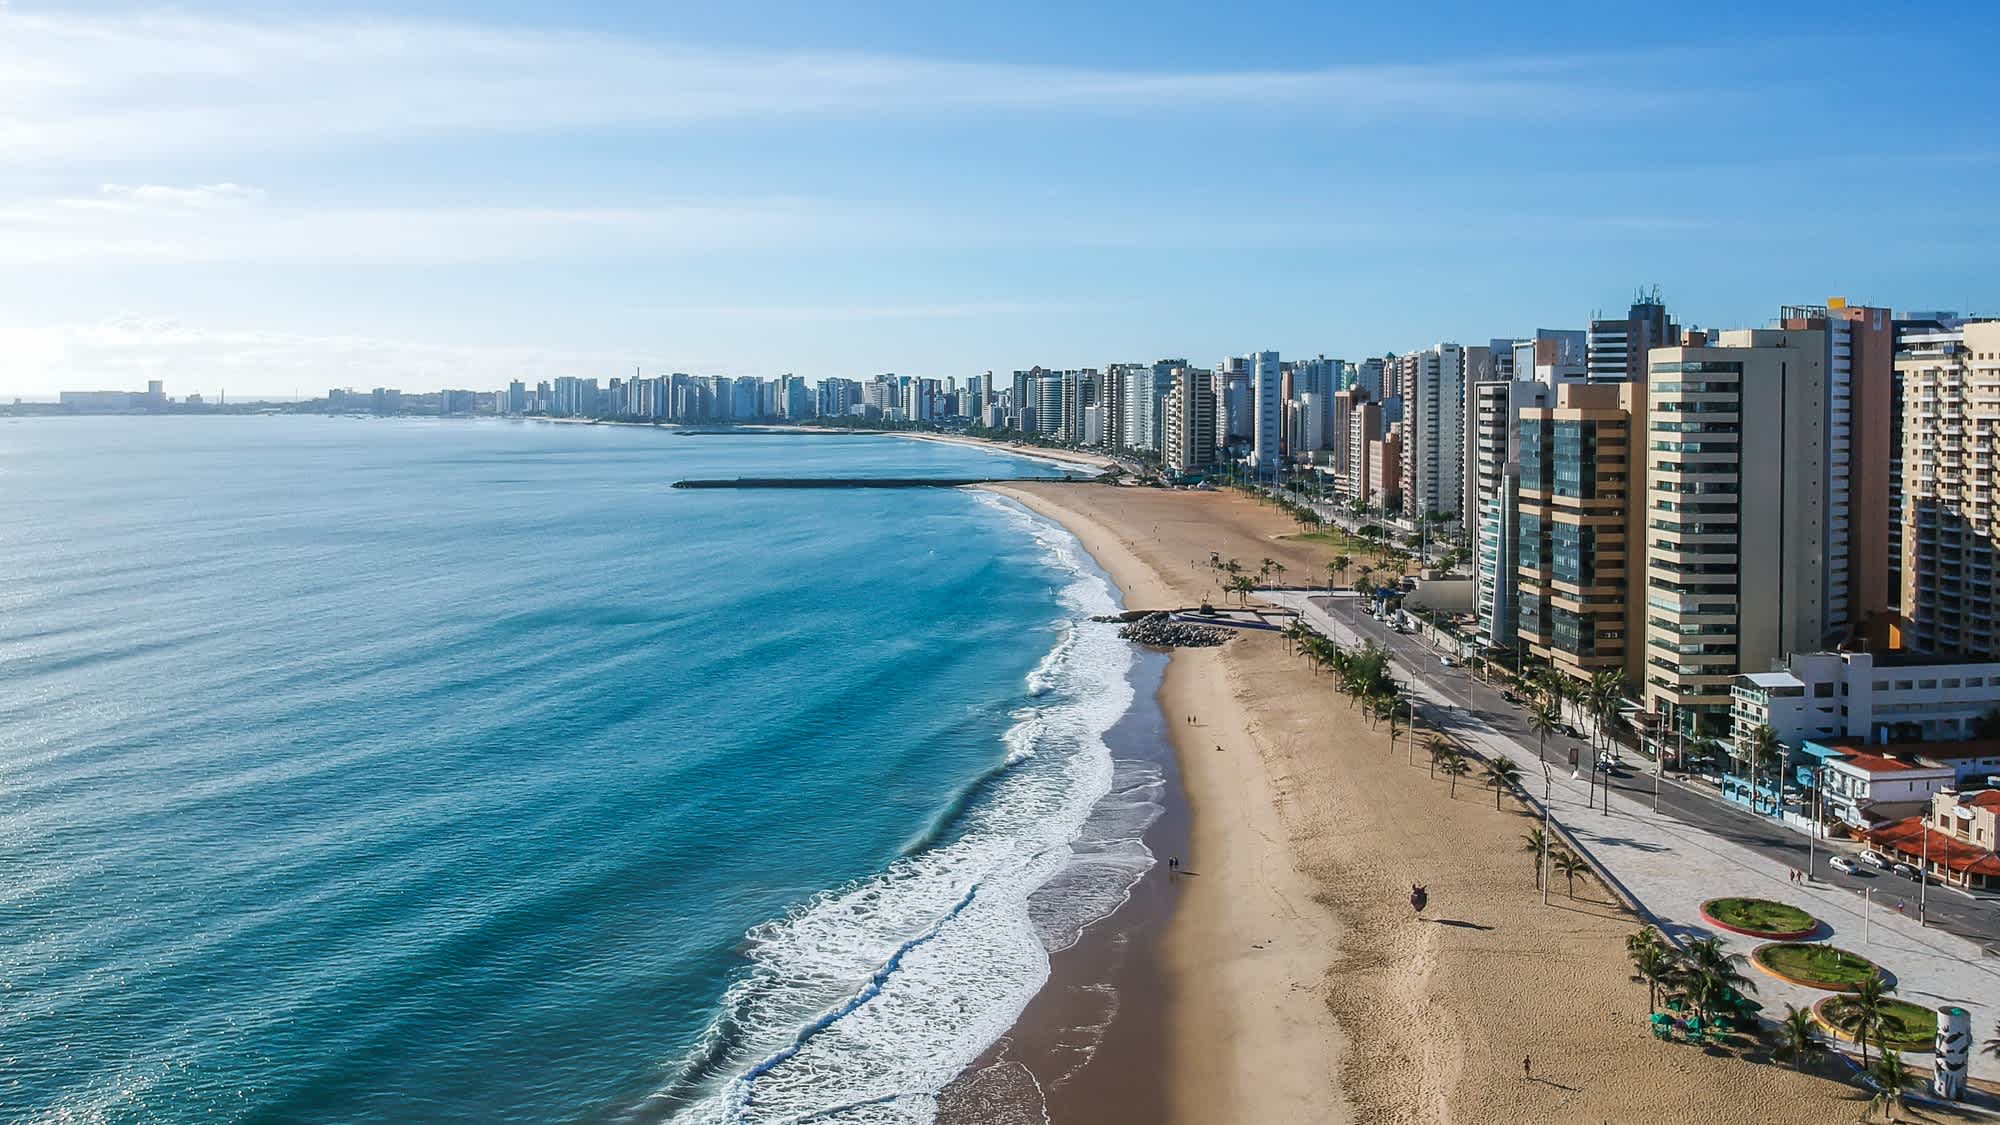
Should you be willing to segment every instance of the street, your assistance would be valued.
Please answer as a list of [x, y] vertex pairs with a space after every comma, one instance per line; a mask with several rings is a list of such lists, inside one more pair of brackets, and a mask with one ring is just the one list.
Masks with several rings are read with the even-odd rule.
[[[1309, 600], [1361, 636], [1372, 638], [1393, 654], [1398, 678], [1417, 677], [1457, 705], [1437, 715], [1429, 708], [1419, 711], [1421, 719], [1449, 733], [1469, 723], [1511, 739], [1534, 758], [1538, 744], [1522, 708], [1507, 702], [1497, 690], [1462, 667], [1443, 668], [1436, 652], [1417, 635], [1399, 633], [1362, 612], [1357, 596], [1318, 596]], [[1809, 844], [1806, 835], [1676, 780], [1662, 778], [1656, 783], [1661, 813], [1763, 855], [1779, 868], [1807, 869]], [[1929, 926], [1987, 946], [2000, 946], [2000, 905], [1932, 884], [1926, 897], [1925, 917]], [[1864, 867], [1851, 876], [1827, 866], [1835, 841], [1820, 841], [1812, 875], [1821, 882], [1860, 895], [1872, 888], [1876, 905], [1889, 909], [1901, 901], [1908, 916], [1917, 916], [1919, 888], [1915, 881]], [[1632, 800], [1652, 804], [1656, 785], [1650, 760], [1627, 753], [1625, 774], [1611, 778], [1613, 789]], [[1592, 752], [1587, 742], [1555, 734], [1548, 739], [1546, 750], [1551, 769], [1567, 775], [1574, 760], [1578, 769], [1589, 769]], [[1851, 856], [1857, 848], [1848, 842], [1840, 849]], [[1533, 790], [1537, 779], [1530, 775], [1523, 783]]]

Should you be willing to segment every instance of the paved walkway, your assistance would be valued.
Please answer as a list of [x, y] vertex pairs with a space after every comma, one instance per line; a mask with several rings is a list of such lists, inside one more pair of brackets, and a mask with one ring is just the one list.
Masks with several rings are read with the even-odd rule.
[[[1984, 955], [1974, 943], [1924, 927], [1894, 909], [1896, 895], [1909, 899], [1907, 911], [1914, 913], [1914, 888], [1899, 883], [1876, 899], [1872, 910], [1854, 893], [1818, 880], [1794, 885], [1786, 868], [1753, 851], [1615, 791], [1605, 812], [1601, 786], [1592, 807], [1589, 773], [1574, 779], [1566, 763], [1544, 770], [1533, 744], [1523, 745], [1464, 711], [1462, 698], [1449, 698], [1418, 669], [1401, 667], [1397, 674], [1412, 679], [1426, 720], [1434, 719], [1453, 737], [1486, 755], [1511, 757], [1523, 770], [1525, 788], [1548, 807], [1549, 811], [1669, 932], [1682, 937], [1718, 936], [1733, 951], [1748, 955], [1758, 940], [1707, 928], [1698, 914], [1701, 901], [1734, 894], [1764, 897], [1800, 906], [1828, 925], [1833, 943], [1876, 960], [1895, 976], [1897, 996], [1928, 1005], [1954, 1002], [1972, 1010], [1975, 1045], [1993, 1037], [2000, 1014], [2000, 959]], [[1299, 611], [1308, 624], [1344, 645], [1359, 645], [1360, 634], [1309, 600], [1327, 595], [1268, 590], [1261, 597]], [[1781, 1017], [1788, 1002], [1803, 1007], [1830, 994], [1780, 981], [1750, 966], [1744, 971], [1754, 979], [1767, 1016]], [[2000, 1060], [1974, 1048], [1972, 1075], [2000, 1082]], [[1552, 903], [1563, 900], [1559, 881]]]

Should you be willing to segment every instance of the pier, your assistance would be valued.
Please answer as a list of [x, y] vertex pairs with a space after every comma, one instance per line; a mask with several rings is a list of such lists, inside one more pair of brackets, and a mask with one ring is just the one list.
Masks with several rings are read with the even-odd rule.
[[1093, 477], [1071, 475], [1045, 478], [999, 477], [935, 478], [797, 477], [692, 478], [675, 481], [671, 487], [679, 489], [826, 489], [871, 488], [901, 489], [916, 488], [954, 488], [985, 484], [1064, 482], [1070, 483], [1089, 482]]

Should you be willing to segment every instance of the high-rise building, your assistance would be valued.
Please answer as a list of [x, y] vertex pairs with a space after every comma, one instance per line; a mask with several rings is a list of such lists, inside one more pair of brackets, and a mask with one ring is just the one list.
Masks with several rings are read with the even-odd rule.
[[1249, 365], [1246, 357], [1226, 357], [1217, 364], [1212, 377], [1212, 389], [1216, 399], [1218, 446], [1225, 448], [1237, 443], [1248, 443], [1253, 437], [1253, 407]]
[[1461, 516], [1467, 451], [1465, 417], [1469, 358], [1476, 375], [1487, 368], [1491, 355], [1485, 347], [1468, 348], [1448, 341], [1398, 358], [1395, 364], [1403, 398], [1403, 462], [1400, 486], [1404, 515], [1415, 520], [1433, 513]]
[[1890, 496], [1894, 378], [1894, 325], [1889, 309], [1850, 305], [1836, 297], [1823, 306], [1786, 306], [1776, 327], [1794, 331], [1820, 331], [1827, 349], [1822, 359], [1826, 373], [1824, 432], [1826, 438], [1824, 587], [1827, 600], [1825, 622], [1829, 642], [1851, 642], [1879, 649], [1889, 647], [1894, 629], [1888, 585], [1891, 531]]
[[1517, 453], [1518, 497], [1514, 626], [1518, 643], [1573, 679], [1586, 680], [1609, 668], [1628, 678], [1640, 658], [1645, 589], [1639, 573], [1646, 537], [1644, 506], [1634, 502], [1643, 492], [1649, 471], [1643, 445], [1635, 452], [1635, 432], [1646, 416], [1647, 386], [1641, 381], [1602, 385], [1566, 384], [1540, 392], [1546, 405], [1522, 405], [1518, 410]]
[[[1510, 378], [1538, 382], [1553, 387], [1563, 383], [1584, 381], [1586, 371], [1586, 337], [1584, 331], [1539, 329], [1533, 337], [1515, 341], [1512, 346], [1513, 354]], [[1496, 378], [1500, 377], [1496, 366]]]
[[1515, 643], [1515, 607], [1518, 565], [1518, 547], [1520, 411], [1550, 404], [1552, 389], [1538, 382], [1494, 379], [1474, 384], [1472, 422], [1474, 457], [1468, 474], [1467, 512], [1472, 513], [1474, 524], [1475, 605], [1480, 640], [1487, 646], [1510, 647]]
[[1368, 452], [1371, 444], [1380, 442], [1382, 435], [1382, 411], [1378, 404], [1367, 401], [1365, 392], [1357, 386], [1337, 394], [1336, 412], [1340, 418], [1340, 443], [1336, 452], [1337, 472], [1337, 487], [1344, 499], [1366, 501], [1371, 494]]
[[1385, 358], [1372, 357], [1363, 360], [1352, 368], [1350, 385], [1366, 392], [1368, 401], [1381, 402], [1388, 394], [1397, 393], [1388, 387], [1385, 377]]
[[1251, 469], [1260, 478], [1275, 479], [1280, 465], [1283, 427], [1283, 396], [1279, 352], [1261, 351], [1245, 356], [1245, 364], [1249, 375], [1251, 420]]
[[[1648, 709], [1671, 731], [1704, 722], [1716, 728], [1727, 722], [1732, 679], [1739, 671], [1762, 671], [1787, 653], [1820, 650], [1827, 640], [1827, 332], [1779, 329], [1722, 331], [1712, 343], [1653, 349], [1648, 368], [1649, 491], [1646, 563], [1647, 644], [1643, 691]], [[1755, 440], [1745, 441], [1744, 425], [1755, 426]]]
[[1218, 442], [1217, 435], [1216, 398], [1210, 387], [1210, 372], [1182, 366], [1176, 369], [1172, 388], [1167, 398], [1164, 413], [1164, 464], [1172, 472], [1183, 474], [1203, 473], [1214, 467]]
[[1100, 444], [1102, 440], [1101, 423], [1098, 431], [1094, 433], [1087, 416], [1087, 411], [1100, 407], [1101, 382], [1100, 373], [1095, 369], [1081, 369], [1063, 372], [1063, 413], [1061, 435], [1065, 441], [1082, 445]]
[[1588, 331], [1586, 350], [1587, 379], [1593, 382], [1639, 380], [1646, 378], [1649, 351], [1654, 348], [1678, 345], [1681, 341], [1681, 328], [1669, 317], [1657, 287], [1649, 292], [1641, 292], [1623, 319], [1593, 318]]
[[1033, 405], [1032, 432], [1049, 437], [1057, 437], [1062, 433], [1065, 423], [1064, 407], [1065, 373], [1057, 371], [1047, 371], [1037, 368], [1031, 392]]
[[1995, 659], [2000, 653], [2000, 589], [1994, 582], [1996, 538], [2000, 538], [2000, 510], [1995, 503], [1995, 450], [2000, 441], [2000, 321], [1974, 321], [1944, 331], [1903, 333], [1894, 364], [1903, 382], [1903, 491], [1901, 614], [1907, 623], [1906, 644], [1921, 652]]

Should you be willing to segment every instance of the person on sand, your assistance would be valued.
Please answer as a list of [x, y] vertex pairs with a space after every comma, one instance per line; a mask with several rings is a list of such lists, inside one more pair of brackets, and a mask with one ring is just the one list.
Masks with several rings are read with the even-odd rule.
[[1524, 1075], [1524, 1079], [1528, 1080], [1532, 1080], [1531, 1056], [1524, 1056], [1523, 1063]]

